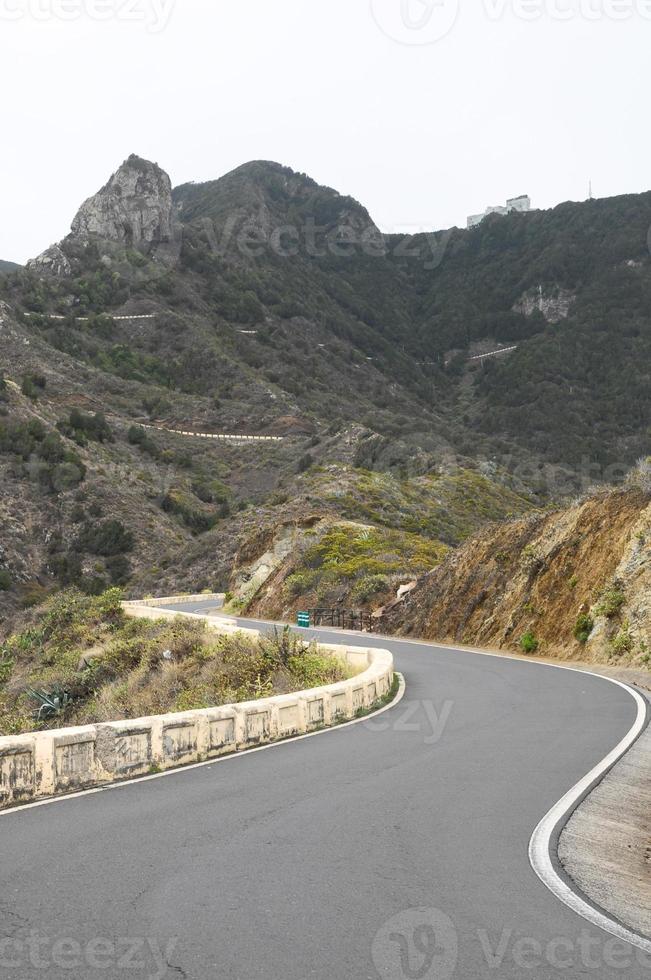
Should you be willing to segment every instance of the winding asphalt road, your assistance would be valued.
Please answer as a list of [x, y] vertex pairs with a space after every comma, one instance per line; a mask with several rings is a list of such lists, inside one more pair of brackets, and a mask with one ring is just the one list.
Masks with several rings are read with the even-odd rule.
[[[627, 692], [590, 675], [426, 645], [359, 637], [346, 642], [391, 647], [408, 686], [404, 700], [377, 719], [199, 768], [7, 814], [0, 819], [0, 978], [158, 977], [233, 980], [437, 980], [580, 978], [640, 980], [651, 976], [643, 954], [597, 930], [556, 900], [530, 869], [527, 850], [532, 831], [544, 813], [623, 739], [635, 720], [636, 706]], [[327, 642], [341, 636], [321, 629], [314, 634]]]

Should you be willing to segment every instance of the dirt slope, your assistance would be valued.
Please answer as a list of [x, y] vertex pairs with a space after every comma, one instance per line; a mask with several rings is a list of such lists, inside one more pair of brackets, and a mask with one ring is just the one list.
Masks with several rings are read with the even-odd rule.
[[579, 659], [590, 662], [634, 664], [648, 668], [651, 658], [651, 496], [641, 488], [604, 492], [564, 510], [531, 516], [486, 528], [419, 581], [417, 588], [386, 610], [380, 624], [382, 631], [445, 641], [454, 641], [522, 652], [523, 641], [529, 652], [565, 659]]

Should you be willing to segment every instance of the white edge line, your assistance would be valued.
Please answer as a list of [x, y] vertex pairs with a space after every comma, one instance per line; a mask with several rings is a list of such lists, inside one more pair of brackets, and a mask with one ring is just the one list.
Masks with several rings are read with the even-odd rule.
[[0, 811], [0, 818], [49, 805], [60, 804], [73, 800], [110, 791], [121, 789], [175, 775], [181, 775], [191, 771], [237, 760], [246, 756], [268, 750], [278, 748], [318, 736], [340, 731], [349, 727], [373, 720], [398, 705], [402, 700], [406, 691], [406, 683], [403, 675], [397, 671], [393, 672], [399, 680], [399, 687], [396, 695], [389, 704], [360, 718], [356, 718], [344, 723], [290, 738], [282, 739], [257, 747], [234, 752], [230, 755], [167, 770], [163, 772], [117, 782], [70, 794], [52, 797]]
[[647, 720], [647, 704], [641, 695], [628, 685], [606, 676], [559, 665], [549, 665], [601, 679], [616, 685], [629, 693], [637, 703], [637, 717], [634, 725], [618, 746], [560, 800], [552, 808], [535, 829], [529, 845], [529, 860], [534, 871], [556, 898], [577, 914], [605, 932], [646, 952], [651, 954], [651, 941], [636, 933], [588, 902], [557, 873], [552, 857], [552, 841], [555, 834], [566, 823], [585, 797], [595, 789], [611, 769], [619, 762], [635, 743], [646, 728]]
[[[559, 801], [542, 820], [533, 833], [529, 847], [529, 861], [535, 873], [556, 898], [578, 915], [609, 934], [651, 954], [651, 941], [630, 930], [589, 903], [577, 892], [571, 889], [556, 871], [551, 857], [552, 839], [556, 830], [567, 821], [585, 796], [595, 789], [606, 775], [623, 757], [635, 743], [646, 727], [647, 705], [641, 695], [630, 686], [608, 676], [568, 666], [472, 648], [398, 637], [380, 636], [341, 630], [336, 632], [345, 635], [390, 640], [417, 646], [426, 645], [442, 651], [448, 650], [569, 671], [611, 683], [625, 690], [636, 701], [638, 712], [634, 725], [617, 747]], [[76, 793], [44, 800], [1, 811], [0, 818], [19, 812], [130, 786], [238, 759], [244, 756], [289, 744], [350, 727], [382, 714], [394, 707], [403, 699], [406, 689], [404, 676], [396, 671], [400, 681], [399, 691], [392, 702], [371, 715], [323, 730], [279, 741], [223, 757]], [[266, 625], [279, 625], [271, 621], [250, 619], [245, 621]], [[311, 631], [333, 632], [325, 627], [313, 627]]]
[[[543, 883], [557, 899], [581, 917], [607, 933], [644, 951], [651, 954], [651, 941], [630, 929], [586, 900], [578, 889], [574, 890], [557, 872], [552, 857], [552, 843], [555, 833], [564, 826], [584, 799], [594, 791], [612, 768], [623, 758], [636, 742], [647, 726], [648, 707], [644, 698], [631, 686], [602, 674], [566, 665], [501, 654], [497, 652], [398, 637], [370, 635], [383, 640], [391, 640], [416, 646], [426, 645], [444, 652], [448, 650], [490, 657], [560, 670], [566, 670], [613, 684], [627, 692], [637, 704], [637, 718], [629, 732], [617, 746], [552, 808], [535, 829], [529, 845], [529, 858], [532, 868]], [[336, 631], [353, 636], [361, 635], [348, 631]]]

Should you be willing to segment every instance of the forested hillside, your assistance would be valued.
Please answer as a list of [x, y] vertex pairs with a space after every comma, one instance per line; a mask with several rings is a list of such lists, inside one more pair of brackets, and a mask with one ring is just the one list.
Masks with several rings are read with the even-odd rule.
[[[69, 236], [27, 265], [0, 278], [1, 361], [0, 448], [5, 512], [0, 549], [6, 610], [35, 585], [41, 590], [72, 582], [89, 590], [120, 581], [134, 590], [174, 585], [229, 588], [239, 548], [287, 518], [300, 528], [341, 519], [423, 538], [425, 554], [438, 556], [485, 520], [513, 514], [602, 481], [617, 481], [649, 448], [651, 325], [651, 262], [646, 238], [651, 222], [651, 194], [563, 205], [551, 211], [488, 217], [478, 228], [404, 237], [381, 235], [363, 205], [275, 163], [253, 162], [215, 181], [175, 188], [162, 168], [132, 156], [79, 211]], [[174, 430], [281, 437], [278, 443], [211, 443], [170, 433]], [[121, 550], [93, 540], [92, 524], [116, 520], [125, 531]], [[470, 515], [436, 494], [458, 480], [459, 500], [472, 499]], [[414, 540], [393, 538], [390, 553], [416, 554]], [[376, 477], [399, 505], [378, 507]], [[341, 483], [341, 508], [326, 487]]]

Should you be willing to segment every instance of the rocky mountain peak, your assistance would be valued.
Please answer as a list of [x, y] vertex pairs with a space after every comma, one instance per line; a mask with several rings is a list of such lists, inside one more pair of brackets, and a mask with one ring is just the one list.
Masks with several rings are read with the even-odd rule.
[[72, 224], [72, 235], [76, 238], [87, 240], [97, 238], [136, 246], [168, 242], [172, 236], [172, 191], [170, 177], [156, 164], [132, 154], [112, 176], [103, 188], [81, 206]]

